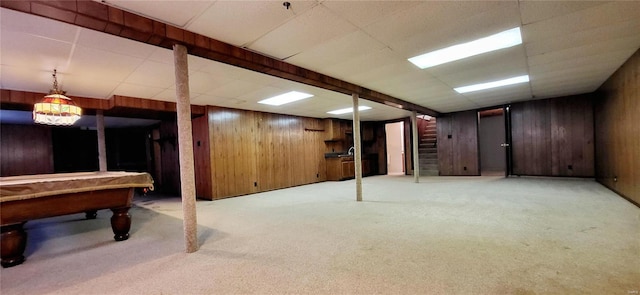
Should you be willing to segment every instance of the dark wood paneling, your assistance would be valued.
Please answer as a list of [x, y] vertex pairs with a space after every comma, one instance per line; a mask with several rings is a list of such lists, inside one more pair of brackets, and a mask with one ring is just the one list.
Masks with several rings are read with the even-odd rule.
[[456, 148], [453, 155], [454, 159], [453, 162], [454, 175], [480, 175], [479, 169], [478, 136], [478, 116], [476, 111], [468, 111], [454, 114], [454, 126], [453, 124], [454, 134], [459, 135], [453, 137], [453, 143]]
[[[372, 148], [368, 153], [375, 155], [371, 158], [376, 162], [373, 166], [374, 174], [386, 175], [388, 171], [387, 168], [387, 160], [386, 139], [385, 122], [375, 123], [375, 141], [371, 144]], [[377, 170], [376, 170], [375, 166], [377, 166]]]
[[511, 129], [513, 165], [513, 175], [593, 177], [594, 173], [593, 130], [593, 116], [591, 96], [587, 95], [541, 100], [530, 101], [511, 105]]
[[212, 188], [211, 161], [210, 150], [211, 150], [209, 134], [209, 119], [207, 115], [192, 119], [193, 150], [194, 148], [194, 166], [196, 189], [196, 196], [199, 198], [213, 200]]
[[551, 175], [551, 150], [550, 107], [549, 100], [542, 100], [540, 101], [531, 101], [513, 105], [511, 109], [512, 125], [513, 174], [517, 175]]
[[593, 105], [590, 97], [585, 96], [576, 98], [564, 99], [555, 99], [550, 101], [551, 105], [551, 163], [552, 175], [557, 176], [594, 177], [594, 142], [593, 119]]
[[177, 136], [177, 123], [174, 121], [161, 121], [159, 128], [160, 137], [156, 142], [160, 147], [161, 157], [160, 155], [161, 162], [160, 164], [162, 168], [161, 173], [161, 182], [158, 188], [167, 193], [180, 194], [180, 178], [179, 155]]
[[50, 127], [38, 125], [14, 125], [2, 124], [0, 127], [0, 165], [1, 169], [0, 176], [8, 176], [38, 174], [54, 173], [52, 139]]
[[439, 117], [437, 120], [438, 138], [438, 166], [440, 175], [480, 175], [479, 166], [478, 131], [478, 116], [476, 111], [466, 111], [464, 112], [454, 113]]
[[437, 143], [438, 163], [439, 175], [454, 175], [453, 170], [453, 142], [449, 136], [453, 137], [452, 123], [452, 119], [451, 115], [445, 115], [437, 118]]
[[640, 204], [640, 122], [639, 118], [640, 110], [640, 93], [638, 89], [640, 84], [640, 50], [634, 53], [603, 85], [598, 92], [595, 110], [596, 170], [596, 176], [598, 181], [636, 204]]
[[413, 159], [412, 152], [413, 154], [412, 143], [411, 121], [408, 117], [403, 119], [404, 125], [403, 123], [403, 128], [404, 136], [403, 134], [404, 144], [404, 159], [405, 175], [413, 175]]

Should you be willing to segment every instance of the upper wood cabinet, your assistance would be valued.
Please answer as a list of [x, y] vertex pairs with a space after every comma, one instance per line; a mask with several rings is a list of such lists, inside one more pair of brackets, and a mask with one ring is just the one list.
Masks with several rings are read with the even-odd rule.
[[[324, 119], [325, 133], [325, 141], [352, 141], [353, 131], [352, 121], [335, 119], [328, 118]], [[370, 124], [361, 124], [361, 141], [371, 141], [375, 140], [374, 126]]]
[[328, 119], [324, 119], [325, 133], [325, 140], [328, 141], [334, 141], [343, 140], [344, 138], [344, 133], [341, 127], [341, 123], [340, 120], [327, 118]]

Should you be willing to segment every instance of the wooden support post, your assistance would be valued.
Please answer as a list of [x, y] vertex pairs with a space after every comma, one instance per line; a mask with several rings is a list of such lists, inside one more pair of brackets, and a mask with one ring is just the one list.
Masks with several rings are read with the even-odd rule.
[[107, 171], [107, 162], [106, 149], [105, 134], [104, 117], [103, 110], [96, 110], [96, 122], [97, 132], [98, 146], [99, 168], [99, 172], [103, 172]]
[[362, 201], [362, 164], [361, 141], [360, 123], [359, 110], [359, 95], [355, 93], [352, 94], [353, 104], [353, 131], [354, 151], [355, 169], [356, 191], [356, 201]]
[[177, 44], [173, 45], [177, 102], [176, 108], [177, 112], [178, 138], [180, 175], [183, 213], [183, 221], [185, 240], [186, 252], [190, 253], [198, 251], [196, 210], [195, 179], [191, 116], [188, 69], [187, 48], [182, 45]]
[[413, 169], [414, 179], [415, 183], [419, 183], [420, 172], [419, 159], [419, 144], [418, 137], [417, 116], [417, 112], [413, 110], [411, 118], [412, 140], [412, 147], [413, 165]]

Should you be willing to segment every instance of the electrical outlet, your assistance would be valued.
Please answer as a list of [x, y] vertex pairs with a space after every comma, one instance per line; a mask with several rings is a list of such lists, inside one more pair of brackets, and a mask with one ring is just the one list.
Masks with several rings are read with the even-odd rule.
[[258, 183], [257, 185], [257, 182], [254, 182], [254, 187], [257, 187]]

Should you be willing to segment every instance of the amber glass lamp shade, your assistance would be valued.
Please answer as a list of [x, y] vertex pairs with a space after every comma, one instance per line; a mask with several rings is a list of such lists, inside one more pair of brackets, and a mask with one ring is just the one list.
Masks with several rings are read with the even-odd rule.
[[35, 123], [50, 125], [72, 125], [80, 118], [82, 111], [71, 99], [65, 96], [65, 92], [58, 89], [57, 74], [57, 70], [54, 68], [53, 79], [53, 87], [47, 96], [45, 96], [41, 102], [34, 104], [33, 115], [33, 119]]
[[74, 102], [69, 98], [62, 94], [50, 94], [44, 97], [42, 101], [34, 105], [33, 115], [33, 119], [35, 123], [50, 125], [73, 125], [81, 116], [82, 111], [80, 107], [76, 106]]

